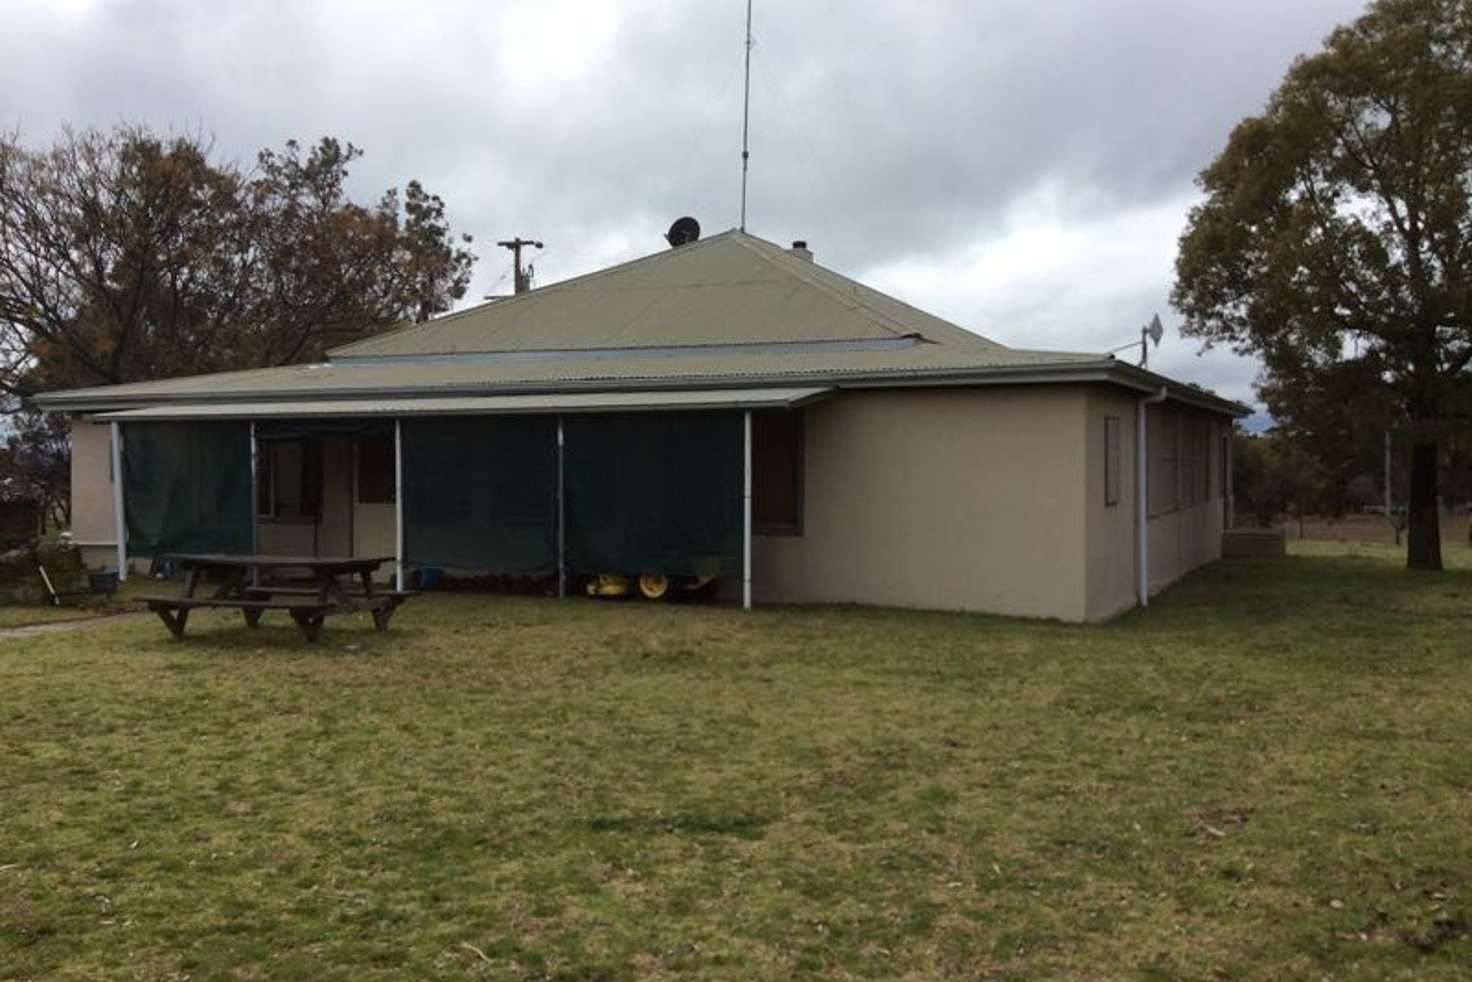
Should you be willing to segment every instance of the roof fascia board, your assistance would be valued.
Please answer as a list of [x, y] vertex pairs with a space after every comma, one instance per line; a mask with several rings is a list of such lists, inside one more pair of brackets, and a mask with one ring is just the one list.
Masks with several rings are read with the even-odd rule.
[[[338, 409], [310, 415], [337, 418], [392, 418], [408, 416], [444, 417], [453, 416], [518, 415], [570, 415], [618, 412], [679, 412], [713, 410], [768, 409], [787, 409], [803, 407], [827, 398], [835, 391], [832, 387], [808, 390], [802, 395], [790, 398], [776, 397], [737, 401], [725, 400], [694, 401], [677, 403], [635, 402], [613, 405], [574, 405], [539, 407], [510, 406], [506, 407], [469, 406], [465, 407], [440, 406], [417, 410], [400, 405], [378, 409]], [[92, 419], [99, 422], [161, 422], [195, 420], [228, 421], [258, 419], [302, 419], [302, 413], [289, 408], [268, 412], [238, 412], [203, 414], [189, 411], [208, 404], [194, 403], [179, 406], [177, 412], [156, 412], [157, 407], [124, 410], [92, 415]]]
[[553, 394], [562, 392], [700, 390], [822, 386], [863, 387], [871, 385], [900, 386], [916, 384], [1009, 384], [1020, 379], [1044, 382], [1098, 381], [1105, 362], [1079, 365], [1094, 369], [1086, 374], [1067, 366], [1026, 366], [977, 369], [917, 369], [905, 371], [774, 373], [733, 376], [688, 376], [676, 378], [629, 377], [490, 385], [462, 384], [389, 388], [379, 387], [261, 391], [176, 392], [106, 398], [96, 392], [70, 399], [63, 393], [37, 398], [41, 406], [52, 411], [87, 412], [176, 403], [309, 401], [338, 401], [369, 398], [439, 398], [509, 394]]
[[1250, 408], [1108, 358], [1071, 366], [1050, 365], [961, 370], [953, 369], [926, 369], [903, 372], [773, 374], [730, 377], [663, 379], [638, 378], [585, 380], [554, 383], [524, 383], [493, 386], [455, 385], [392, 389], [372, 388], [242, 393], [173, 393], [103, 399], [94, 395], [75, 400], [57, 397], [44, 400], [43, 409], [79, 413], [110, 411], [175, 403], [315, 401], [342, 401], [377, 398], [401, 399], [584, 392], [699, 390], [809, 386], [851, 388], [1014, 385], [1025, 384], [1112, 383], [1137, 392], [1157, 392], [1163, 384], [1174, 400], [1226, 415], [1241, 417], [1251, 414]]
[[1253, 410], [1249, 407], [1210, 392], [1134, 365], [1116, 361], [1116, 382], [1142, 392], [1156, 393], [1164, 386], [1167, 390], [1169, 399], [1239, 418], [1251, 415]]

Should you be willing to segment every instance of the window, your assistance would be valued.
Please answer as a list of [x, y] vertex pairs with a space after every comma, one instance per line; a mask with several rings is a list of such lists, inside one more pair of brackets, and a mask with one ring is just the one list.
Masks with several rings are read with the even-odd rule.
[[1148, 515], [1153, 517], [1177, 510], [1179, 506], [1179, 450], [1178, 446], [1179, 420], [1175, 413], [1158, 404], [1147, 406], [1148, 485]]
[[1223, 430], [1221, 437], [1219, 472], [1219, 495], [1223, 498], [1231, 497], [1230, 474], [1232, 441], [1232, 429], [1226, 426]]
[[1104, 436], [1105, 458], [1105, 506], [1113, 506], [1119, 504], [1121, 479], [1120, 472], [1120, 419], [1114, 416], [1106, 416], [1104, 420], [1105, 427]]
[[1219, 429], [1214, 420], [1205, 414], [1152, 405], [1148, 409], [1148, 513], [1151, 517], [1207, 503], [1215, 497], [1214, 489], [1219, 485], [1224, 489], [1228, 479], [1225, 462], [1218, 464], [1215, 455]]
[[257, 511], [260, 516], [268, 518], [320, 518], [321, 512], [323, 473], [321, 440], [266, 442], [259, 445], [257, 453]]
[[1184, 414], [1178, 417], [1179, 427], [1181, 486], [1180, 507], [1188, 508], [1196, 505], [1200, 484], [1198, 478], [1198, 468], [1201, 462], [1197, 454], [1199, 421], [1196, 417]]
[[394, 440], [390, 437], [360, 438], [356, 443], [356, 470], [357, 502], [366, 504], [373, 503], [383, 504], [395, 502], [396, 475]]
[[1200, 501], [1205, 502], [1212, 500], [1212, 486], [1211, 471], [1213, 436], [1215, 429], [1214, 423], [1210, 419], [1202, 418], [1199, 436], [1198, 452], [1200, 461], [1200, 470], [1199, 477], [1201, 489], [1200, 494]]
[[1211, 420], [1203, 415], [1193, 414], [1179, 416], [1181, 429], [1182, 507], [1190, 507], [1211, 500]]
[[752, 413], [752, 522], [755, 533], [801, 535], [803, 522], [803, 478], [804, 438], [803, 415], [800, 410], [757, 410]]

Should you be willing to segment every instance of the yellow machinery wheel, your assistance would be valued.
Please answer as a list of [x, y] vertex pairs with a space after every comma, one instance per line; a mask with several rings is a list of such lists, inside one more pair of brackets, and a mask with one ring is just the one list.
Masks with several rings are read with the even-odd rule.
[[586, 591], [589, 596], [606, 598], [627, 597], [630, 592], [630, 583], [629, 578], [619, 574], [603, 573], [595, 577], [587, 583]]
[[638, 589], [640, 594], [644, 599], [652, 601], [663, 601], [670, 595], [670, 581], [666, 575], [658, 573], [646, 573], [639, 576], [638, 581]]

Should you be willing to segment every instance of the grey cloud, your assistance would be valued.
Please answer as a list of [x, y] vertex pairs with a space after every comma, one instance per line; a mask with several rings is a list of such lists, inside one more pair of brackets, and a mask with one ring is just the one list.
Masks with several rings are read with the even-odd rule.
[[[42, 143], [64, 119], [85, 126], [140, 119], [158, 128], [204, 128], [216, 133], [221, 151], [243, 158], [289, 137], [342, 136], [366, 149], [353, 180], [364, 196], [416, 176], [446, 198], [454, 224], [478, 238], [477, 294], [493, 289], [506, 265], [495, 238], [530, 233], [549, 243], [539, 264], [542, 283], [656, 249], [669, 219], [690, 212], [712, 232], [737, 223], [743, 3], [470, 2], [230, 4], [183, 0], [4, 4], [0, 52], [0, 120]], [[1259, 108], [1296, 53], [1313, 50], [1329, 29], [1359, 13], [1359, 0], [1178, 0], [924, 3], [758, 2], [755, 21], [750, 230], [773, 240], [812, 239], [824, 261], [861, 279], [882, 268], [948, 263], [1015, 230], [1039, 188], [1055, 188], [1076, 220], [1107, 228], [1107, 219], [1190, 200], [1192, 176], [1218, 151], [1234, 121]], [[1153, 286], [1091, 284], [1092, 306], [1070, 311], [1071, 328], [1048, 310], [1049, 295], [1065, 294], [1089, 268], [1038, 256], [1028, 296], [1001, 303], [1006, 284], [993, 284], [985, 303], [957, 295], [947, 315], [1013, 343], [1091, 349], [1164, 302], [1171, 282], [1167, 260], [1150, 265]], [[1241, 397], [1249, 395], [1252, 366], [1228, 355], [1188, 356], [1168, 366]], [[946, 301], [942, 291], [901, 291], [920, 306]]]

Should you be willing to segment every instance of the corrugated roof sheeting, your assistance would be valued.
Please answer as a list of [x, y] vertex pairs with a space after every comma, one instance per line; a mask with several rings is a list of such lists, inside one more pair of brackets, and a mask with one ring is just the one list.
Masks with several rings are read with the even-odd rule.
[[559, 413], [670, 411], [716, 409], [785, 408], [809, 402], [832, 390], [819, 387], [799, 388], [758, 388], [731, 390], [577, 393], [412, 399], [330, 400], [305, 400], [272, 402], [172, 404], [98, 415], [99, 420], [110, 421], [206, 420], [329, 417], [388, 417], [450, 415], [517, 415]]
[[[43, 394], [34, 400], [45, 409], [68, 411], [110, 410], [153, 402], [372, 399], [375, 404], [440, 395], [474, 396], [523, 392], [835, 385], [980, 384], [1019, 381], [1112, 381], [1137, 390], [1169, 381], [1124, 365], [1107, 355], [1006, 348], [746, 233], [732, 232], [337, 349], [327, 363], [259, 369]], [[1232, 413], [1246, 408], [1172, 383], [1172, 395]]]
[[774, 244], [733, 230], [702, 241], [340, 348], [332, 354], [350, 356], [615, 347], [780, 342], [894, 337], [920, 333], [934, 341], [972, 348], [996, 348], [995, 343], [795, 256]]
[[275, 394], [326, 397], [333, 391], [380, 390], [386, 398], [396, 393], [452, 388], [491, 388], [578, 383], [649, 381], [690, 381], [710, 385], [750, 378], [790, 378], [799, 385], [806, 378], [852, 374], [968, 371], [1110, 363], [1096, 355], [1037, 352], [998, 348], [958, 351], [937, 345], [922, 345], [898, 350], [788, 353], [762, 352], [649, 358], [564, 358], [510, 362], [443, 361], [381, 363], [355, 360], [227, 373], [55, 393], [48, 399], [55, 404], [97, 398], [143, 399], [206, 396], [213, 398], [268, 397]]

